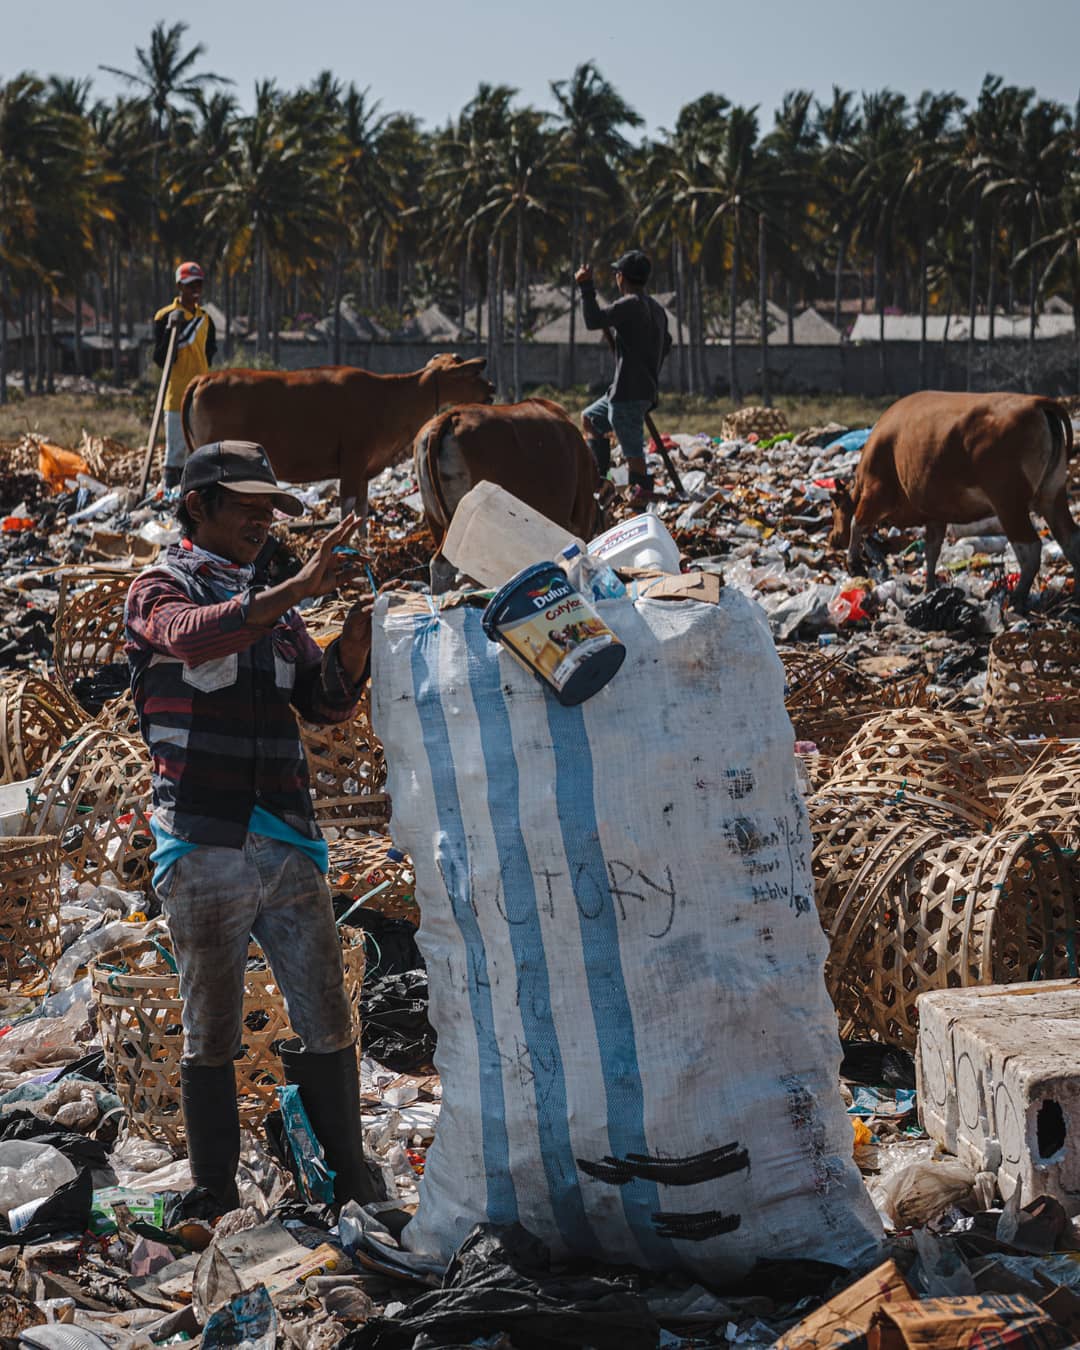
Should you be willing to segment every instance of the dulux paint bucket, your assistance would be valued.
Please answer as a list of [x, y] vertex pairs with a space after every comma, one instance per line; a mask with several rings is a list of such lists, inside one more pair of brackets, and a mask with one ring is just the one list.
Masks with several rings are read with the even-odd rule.
[[566, 706], [575, 706], [593, 695], [613, 677], [625, 658], [626, 648], [571, 583], [558, 565], [549, 561], [531, 566], [511, 578], [491, 599], [483, 615], [483, 628], [488, 637], [503, 644], [517, 659], [551, 688], [559, 702]]

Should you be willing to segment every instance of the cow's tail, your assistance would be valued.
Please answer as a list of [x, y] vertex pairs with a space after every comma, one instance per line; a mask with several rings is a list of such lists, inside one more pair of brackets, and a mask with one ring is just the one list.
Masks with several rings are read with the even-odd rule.
[[185, 440], [189, 453], [193, 452], [196, 448], [190, 424], [190, 412], [194, 394], [198, 381], [193, 379], [188, 384], [182, 397], [181, 414], [182, 427]]
[[449, 528], [451, 512], [444, 493], [439, 470], [439, 450], [447, 422], [453, 415], [455, 410], [450, 408], [432, 418], [421, 431], [418, 438], [416, 461], [417, 478], [422, 497], [425, 485], [429, 488], [434, 504], [438, 508], [439, 523], [444, 532]]

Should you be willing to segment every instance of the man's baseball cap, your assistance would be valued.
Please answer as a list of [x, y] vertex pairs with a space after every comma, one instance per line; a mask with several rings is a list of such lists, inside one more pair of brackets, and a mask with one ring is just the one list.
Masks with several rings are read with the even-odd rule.
[[218, 484], [236, 493], [267, 494], [277, 509], [288, 515], [298, 516], [305, 510], [300, 500], [279, 487], [265, 450], [262, 446], [249, 441], [225, 440], [201, 446], [190, 455], [183, 469], [180, 488], [181, 495]]
[[190, 260], [182, 263], [176, 268], [175, 277], [175, 284], [180, 285], [206, 280], [202, 267], [196, 262]]
[[636, 284], [645, 284], [651, 272], [651, 261], [645, 253], [639, 250], [630, 250], [612, 262], [612, 267], [615, 272], [622, 273], [626, 280]]

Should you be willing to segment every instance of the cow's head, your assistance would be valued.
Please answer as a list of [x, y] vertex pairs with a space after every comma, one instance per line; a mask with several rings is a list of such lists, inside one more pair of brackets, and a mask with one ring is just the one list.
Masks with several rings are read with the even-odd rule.
[[440, 353], [432, 358], [425, 367], [424, 373], [437, 389], [438, 407], [476, 403], [490, 404], [494, 401], [495, 387], [483, 374], [487, 359], [483, 357], [464, 360], [456, 354]]
[[855, 506], [851, 494], [844, 485], [839, 485], [831, 494], [833, 520], [827, 543], [831, 548], [840, 549], [848, 548], [850, 541], [851, 527]]

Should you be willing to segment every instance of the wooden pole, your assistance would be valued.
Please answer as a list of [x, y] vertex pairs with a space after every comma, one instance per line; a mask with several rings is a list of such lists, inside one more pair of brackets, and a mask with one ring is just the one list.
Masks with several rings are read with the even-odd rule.
[[171, 330], [168, 347], [149, 433], [148, 443], [140, 476], [137, 499], [141, 500], [145, 497], [152, 464], [155, 445], [162, 413], [166, 390], [176, 349], [179, 326], [174, 326]]

